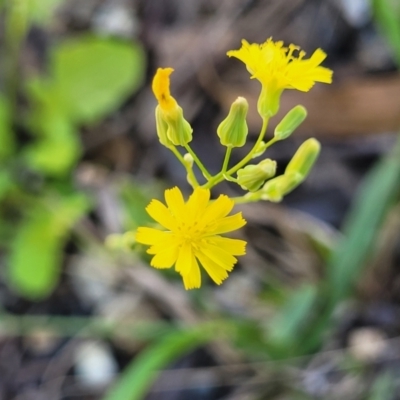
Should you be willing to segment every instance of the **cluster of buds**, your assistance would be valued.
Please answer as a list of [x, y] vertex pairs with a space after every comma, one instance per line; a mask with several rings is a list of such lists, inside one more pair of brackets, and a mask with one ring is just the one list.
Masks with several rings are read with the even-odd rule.
[[[298, 149], [282, 175], [276, 176], [277, 164], [267, 157], [256, 164], [251, 164], [252, 160], [263, 155], [271, 145], [290, 136], [304, 120], [307, 114], [305, 108], [299, 105], [290, 110], [277, 126], [272, 139], [265, 141], [268, 122], [279, 110], [281, 93], [286, 89], [295, 89], [306, 92], [317, 82], [331, 83], [332, 71], [319, 65], [327, 55], [318, 48], [309, 59], [304, 60], [304, 53], [296, 46], [283, 47], [283, 42], [274, 42], [269, 39], [261, 45], [242, 41], [242, 48], [226, 53], [245, 62], [248, 72], [262, 84], [257, 106], [262, 122], [262, 126], [256, 142], [244, 158], [234, 165], [230, 165], [230, 157], [233, 150], [246, 144], [248, 134], [247, 115], [249, 106], [245, 98], [239, 97], [234, 101], [227, 116], [218, 126], [217, 133], [221, 143], [226, 149], [220, 172], [214, 174], [210, 173], [190, 146], [193, 129], [184, 117], [182, 109], [170, 92], [170, 78], [173, 68], [159, 68], [154, 78], [152, 88], [158, 103], [155, 113], [157, 133], [161, 144], [173, 152], [186, 170], [188, 183], [193, 187], [193, 192], [186, 202], [178, 187], [165, 190], [165, 205], [154, 198], [146, 208], [147, 213], [158, 223], [157, 227], [139, 227], [135, 233], [129, 231], [121, 237], [117, 235], [109, 238], [109, 244], [122, 247], [137, 243], [149, 246], [147, 253], [152, 256], [150, 265], [157, 269], [174, 268], [182, 278], [185, 289], [199, 288], [202, 282], [200, 266], [204, 269], [212, 280], [219, 285], [225, 280], [237, 261], [237, 257], [245, 254], [246, 241], [220, 236], [244, 226], [246, 222], [240, 212], [229, 216], [234, 204], [264, 200], [277, 202], [304, 181], [318, 157], [320, 146], [316, 139], [308, 139]], [[237, 183], [246, 193], [234, 199], [222, 194], [217, 200], [211, 200], [211, 188], [225, 180]], [[193, 169], [196, 165], [202, 173], [206, 182], [199, 183]], [[298, 57], [293, 55], [298, 51]]]
[[[331, 83], [332, 71], [319, 65], [327, 55], [321, 50], [316, 50], [310, 59], [304, 60], [304, 54], [297, 46], [291, 45], [286, 49], [281, 42], [274, 42], [270, 39], [263, 44], [250, 44], [243, 40], [241, 49], [226, 53], [243, 61], [252, 76], [260, 81], [261, 89], [257, 108], [263, 122], [257, 141], [247, 155], [235, 165], [229, 166], [231, 153], [234, 148], [243, 147], [246, 143], [248, 134], [247, 115], [249, 106], [245, 97], [239, 97], [232, 103], [228, 115], [218, 126], [217, 133], [221, 144], [226, 147], [226, 154], [220, 171], [213, 175], [206, 168], [189, 145], [192, 139], [192, 129], [189, 123], [184, 117], [182, 109], [170, 92], [170, 78], [173, 68], [159, 68], [153, 80], [153, 91], [158, 102], [155, 113], [157, 132], [160, 142], [174, 153], [186, 169], [188, 181], [194, 189], [198, 187], [209, 189], [224, 180], [235, 182], [248, 193], [234, 199], [238, 203], [266, 200], [277, 202], [304, 181], [318, 157], [320, 146], [316, 139], [308, 139], [298, 149], [282, 175], [276, 176], [277, 164], [267, 157], [256, 164], [250, 164], [253, 159], [261, 156], [274, 143], [288, 138], [306, 118], [307, 112], [303, 106], [297, 105], [287, 113], [276, 127], [272, 138], [266, 142], [264, 140], [269, 119], [278, 112], [280, 104], [280, 97], [284, 89], [295, 89], [306, 92], [317, 82]], [[193, 171], [194, 164], [200, 169], [206, 181], [200, 185]], [[178, 145], [187, 151], [183, 154], [177, 150]], [[294, 56], [294, 51], [299, 51], [299, 57]]]

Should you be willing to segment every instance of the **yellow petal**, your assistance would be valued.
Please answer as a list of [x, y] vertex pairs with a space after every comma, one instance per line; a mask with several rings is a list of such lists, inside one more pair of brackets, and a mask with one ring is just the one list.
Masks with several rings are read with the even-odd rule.
[[221, 248], [209, 243], [202, 245], [200, 252], [203, 254], [227, 271], [231, 271], [238, 260], [230, 253]]
[[167, 207], [158, 200], [153, 199], [150, 203], [146, 208], [147, 213], [157, 222], [166, 228], [172, 230], [176, 229], [176, 222]]
[[153, 79], [152, 85], [152, 89], [155, 96], [162, 110], [169, 111], [173, 109], [177, 105], [176, 101], [170, 94], [170, 88], [169, 90], [170, 83], [170, 79], [169, 77], [174, 70], [171, 68], [158, 68], [156, 73]]
[[225, 195], [220, 195], [215, 201], [208, 205], [200, 222], [201, 222], [202, 226], [205, 226], [211, 222], [222, 218], [227, 216], [232, 209], [234, 205], [234, 201]]
[[201, 284], [201, 274], [199, 266], [197, 260], [192, 256], [191, 268], [190, 270], [187, 274], [183, 275], [182, 276], [183, 281], [185, 289], [188, 290], [198, 288], [200, 288]]
[[187, 205], [187, 211], [189, 219], [199, 218], [204, 212], [209, 202], [210, 198], [210, 190], [197, 187], [189, 198]]
[[318, 49], [314, 51], [314, 52], [308, 61], [309, 61], [311, 65], [315, 66], [319, 66], [322, 62], [327, 56], [327, 55], [323, 50], [318, 48]]
[[185, 216], [185, 203], [181, 192], [179, 188], [178, 187], [174, 187], [171, 189], [167, 189], [165, 192], [165, 199], [168, 207], [170, 211], [175, 218], [179, 220], [184, 218]]
[[208, 242], [213, 244], [233, 255], [238, 256], [246, 254], [246, 253], [245, 249], [247, 244], [246, 241], [237, 239], [227, 238], [219, 236], [213, 236], [208, 239], [207, 238]]
[[179, 248], [178, 255], [175, 267], [175, 270], [181, 274], [182, 275], [187, 275], [190, 271], [192, 267], [193, 256], [191, 244], [185, 243]]
[[177, 259], [178, 254], [178, 250], [177, 246], [168, 246], [170, 247], [165, 247], [162, 252], [157, 252], [150, 262], [150, 265], [154, 267], [154, 268], [163, 269], [172, 267], [175, 263]]
[[169, 232], [165, 232], [165, 235], [161, 238], [163, 239], [153, 244], [147, 251], [148, 254], [155, 254], [163, 252], [165, 248], [170, 247], [177, 247], [180, 243], [179, 241], [173, 233]]
[[238, 213], [231, 216], [223, 218], [215, 222], [210, 228], [211, 229], [206, 232], [210, 235], [215, 235], [224, 233], [236, 230], [244, 226], [246, 223], [242, 216], [242, 213]]
[[162, 242], [164, 240], [166, 232], [157, 229], [145, 227], [139, 227], [137, 230], [135, 240], [139, 243], [148, 245], [152, 245], [158, 242]]
[[224, 268], [213, 261], [205, 255], [201, 253], [200, 252], [197, 256], [201, 264], [211, 278], [215, 283], [219, 285], [228, 277], [228, 273]]

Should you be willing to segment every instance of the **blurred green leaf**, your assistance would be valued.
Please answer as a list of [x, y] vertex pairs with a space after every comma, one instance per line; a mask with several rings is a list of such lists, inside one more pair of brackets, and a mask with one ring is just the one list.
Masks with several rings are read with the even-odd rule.
[[145, 69], [145, 59], [144, 52], [138, 43], [128, 42], [106, 38], [98, 38], [90, 36], [81, 36], [77, 38], [67, 40], [56, 47], [53, 52], [51, 66], [52, 81], [65, 102], [68, 114], [76, 123], [90, 123], [119, 107], [129, 94], [134, 93], [142, 82]]
[[61, 5], [65, 0], [24, 0], [29, 2], [29, 18], [34, 24], [44, 25], [49, 23], [55, 12], [57, 7]]
[[383, 400], [383, 399], [387, 400], [394, 399], [394, 394], [396, 393], [395, 382], [395, 378], [391, 372], [387, 372], [382, 374], [377, 378], [372, 387], [370, 395], [368, 396], [368, 400]]
[[44, 134], [44, 137], [39, 138], [31, 145], [26, 147], [25, 156], [28, 162], [33, 169], [40, 171], [52, 176], [61, 176], [67, 173], [80, 157], [81, 153], [81, 144], [75, 128], [63, 116], [49, 113], [47, 117], [42, 119], [41, 130]]
[[133, 360], [126, 368], [117, 382], [106, 395], [102, 400], [137, 400], [144, 399], [146, 393], [153, 383], [162, 369], [166, 367], [172, 362], [180, 357], [184, 354], [209, 341], [216, 338], [224, 329], [212, 323], [185, 330], [178, 330], [164, 337], [143, 351], [137, 356]]
[[343, 236], [333, 254], [328, 266], [328, 286], [330, 293], [330, 298], [332, 306], [347, 295], [357, 277], [372, 251], [383, 220], [389, 208], [393, 203], [399, 191], [400, 175], [400, 136], [393, 151], [381, 160], [368, 175], [359, 191], [348, 216], [343, 231]]
[[4, 198], [4, 197], [9, 191], [9, 190], [13, 188], [15, 183], [10, 175], [9, 170], [5, 169], [1, 169], [3, 170], [0, 170], [0, 200]]
[[398, 0], [372, 0], [372, 7], [374, 16], [382, 31], [385, 35], [394, 53], [397, 65], [400, 66], [400, 4]]
[[33, 300], [37, 300], [45, 297], [52, 291], [58, 280], [62, 259], [62, 251], [69, 231], [78, 218], [88, 209], [88, 201], [85, 196], [77, 194], [55, 201], [48, 201], [37, 206], [30, 210], [26, 218], [20, 226], [12, 243], [9, 265], [9, 275], [12, 286], [22, 295]]
[[317, 288], [314, 286], [308, 284], [301, 287], [288, 297], [286, 303], [280, 311], [270, 323], [270, 326], [268, 332], [268, 340], [271, 346], [275, 347], [276, 353], [281, 357], [290, 356], [292, 351], [295, 350], [297, 340], [302, 329], [309, 320], [310, 314], [317, 298]]
[[32, 105], [27, 122], [31, 130], [39, 139], [27, 148], [25, 155], [30, 165], [35, 169], [53, 176], [59, 176], [67, 173], [79, 158], [81, 154], [81, 147], [77, 130], [76, 124], [92, 122], [117, 108], [125, 100], [128, 95], [137, 89], [142, 80], [144, 72], [144, 55], [140, 45], [108, 39], [83, 36], [66, 41], [54, 48], [52, 59], [49, 78], [38, 77], [30, 79], [25, 86], [27, 95]]
[[145, 189], [131, 180], [127, 180], [121, 181], [121, 183], [119, 192], [123, 208], [123, 216], [124, 226], [126, 230], [133, 230], [140, 226], [146, 225], [153, 221], [149, 216], [145, 209], [155, 195], [159, 190], [155, 187], [148, 185]]
[[325, 290], [321, 292], [321, 311], [310, 324], [309, 328], [299, 338], [304, 352], [314, 351], [320, 344], [323, 336], [332, 321], [332, 315], [338, 303], [349, 294], [357, 278], [361, 272], [368, 258], [373, 252], [380, 228], [391, 206], [395, 201], [399, 192], [400, 174], [400, 137], [399, 135], [396, 145], [391, 152], [379, 161], [368, 174], [364, 180], [359, 190], [344, 224], [343, 235], [331, 256], [327, 267], [326, 280], [324, 286]]
[[15, 140], [11, 124], [11, 117], [9, 104], [6, 98], [0, 95], [0, 162], [15, 153]]

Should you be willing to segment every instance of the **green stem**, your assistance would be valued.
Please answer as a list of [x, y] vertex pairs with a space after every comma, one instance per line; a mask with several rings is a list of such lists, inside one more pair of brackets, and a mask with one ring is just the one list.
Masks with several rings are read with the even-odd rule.
[[230, 146], [228, 146], [226, 150], [225, 159], [224, 157], [223, 165], [221, 171], [222, 174], [225, 174], [228, 168], [230, 158], [232, 150], [232, 147]]
[[184, 147], [192, 157], [193, 157], [194, 161], [203, 174], [206, 179], [209, 180], [211, 177], [211, 175], [200, 160], [188, 144], [187, 143]]
[[[253, 157], [257, 149], [264, 138], [267, 129], [269, 118], [263, 118], [263, 123], [261, 128], [260, 133], [256, 142], [250, 151], [241, 161], [231, 168], [224, 173], [222, 171], [217, 174], [209, 179], [207, 183], [202, 186], [204, 188], [211, 188], [217, 184], [225, 179], [224, 174], [229, 176], [233, 174], [238, 170], [249, 162]], [[266, 144], [266, 148], [267, 148], [277, 141], [274, 137]]]
[[199, 186], [199, 184], [194, 173], [192, 168], [188, 166], [184, 159], [177, 149], [175, 148], [177, 147], [169, 147], [169, 148], [174, 154], [182, 164], [186, 170], [188, 175], [188, 181], [194, 189], [195, 188]]
[[[263, 122], [263, 123], [260, 134], [255, 144], [249, 153], [238, 163], [233, 167], [227, 171], [227, 175], [231, 175], [244, 166], [252, 159], [255, 152], [265, 135], [267, 128], [269, 119], [264, 117]], [[271, 140], [266, 143], [266, 148], [270, 147], [272, 144], [276, 142], [276, 138], [272, 138]]]
[[236, 203], [234, 204], [244, 204], [252, 202], [256, 202], [260, 200], [260, 196], [248, 197], [246, 195], [244, 196], [230, 198]]

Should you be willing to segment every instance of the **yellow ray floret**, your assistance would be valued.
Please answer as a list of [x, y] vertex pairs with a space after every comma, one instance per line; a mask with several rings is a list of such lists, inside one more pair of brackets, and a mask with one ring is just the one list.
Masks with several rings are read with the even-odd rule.
[[221, 234], [236, 230], [244, 226], [246, 222], [240, 213], [228, 216], [235, 203], [224, 194], [214, 201], [210, 202], [210, 190], [197, 187], [186, 203], [179, 188], [175, 187], [165, 191], [165, 197], [166, 205], [157, 200], [152, 200], [146, 210], [153, 219], [161, 225], [163, 229], [139, 227], [136, 236], [136, 242], [150, 246], [146, 253], [153, 255], [151, 265], [156, 268], [169, 268], [175, 265], [175, 270], [182, 276], [185, 289], [192, 289], [201, 287], [201, 280], [200, 265], [204, 268], [213, 281], [219, 285], [228, 277], [228, 272], [232, 270], [237, 261], [236, 256], [245, 255], [246, 242], [242, 240], [223, 237]]
[[[304, 59], [305, 52], [301, 51], [299, 47], [292, 44], [285, 48], [282, 41], [274, 42], [270, 37], [264, 44], [250, 44], [245, 40], [242, 41], [242, 47], [238, 50], [232, 50], [227, 52], [228, 57], [235, 57], [242, 61], [246, 66], [252, 77], [260, 81], [265, 86], [273, 86], [275, 90], [291, 89], [295, 89], [306, 92], [309, 91], [315, 82], [332, 83], [332, 72], [330, 69], [320, 66], [326, 55], [321, 49], [317, 49], [309, 59]], [[297, 57], [293, 54], [298, 51]]]
[[152, 89], [155, 96], [161, 108], [166, 112], [170, 111], [176, 107], [177, 103], [175, 99], [171, 96], [170, 91], [170, 76], [174, 69], [172, 68], [158, 68], [156, 73], [153, 79], [152, 85]]

